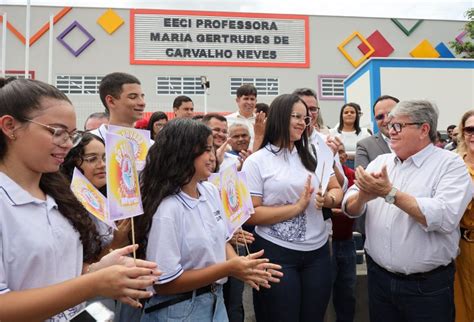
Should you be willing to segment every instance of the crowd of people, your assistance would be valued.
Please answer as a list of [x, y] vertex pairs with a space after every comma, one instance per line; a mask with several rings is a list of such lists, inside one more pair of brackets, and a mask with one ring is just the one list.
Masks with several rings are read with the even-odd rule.
[[[193, 100], [184, 95], [174, 98], [172, 120], [161, 110], [144, 119], [146, 104], [140, 81], [132, 75], [118, 72], [103, 77], [98, 90], [105, 112], [91, 113], [80, 132], [71, 101], [55, 87], [35, 80], [9, 79], [0, 80], [0, 321], [68, 321], [82, 311], [86, 302], [100, 301], [115, 313], [115, 321], [217, 321], [244, 322], [245, 314], [242, 300], [245, 283], [253, 288], [253, 304], [257, 321], [324, 321], [331, 294], [337, 321], [355, 321], [356, 253], [353, 231], [362, 233], [367, 264], [369, 313], [371, 321], [441, 321], [472, 322], [474, 313], [474, 109], [460, 116], [459, 126], [448, 127], [449, 143], [441, 145], [437, 126], [439, 111], [432, 102], [382, 95], [371, 108], [376, 124], [375, 131], [360, 126], [361, 107], [354, 101], [341, 106], [339, 123], [331, 129], [324, 124], [316, 92], [306, 87], [276, 97], [269, 106], [258, 102], [256, 87], [244, 83], [236, 92], [237, 111], [228, 115], [217, 113], [195, 116]], [[151, 142], [144, 169], [140, 173], [140, 187], [144, 214], [135, 218], [136, 245], [132, 245], [130, 220], [118, 221], [116, 231], [87, 212], [69, 188], [75, 167], [101, 192], [107, 196], [105, 138], [109, 125], [149, 129]], [[232, 237], [227, 231], [219, 191], [207, 178], [232, 164], [245, 174], [255, 213]], [[129, 257], [136, 249], [138, 260]]]

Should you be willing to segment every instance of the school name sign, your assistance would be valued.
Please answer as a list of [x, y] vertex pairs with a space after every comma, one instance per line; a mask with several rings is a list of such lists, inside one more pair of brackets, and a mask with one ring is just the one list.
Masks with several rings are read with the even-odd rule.
[[221, 66], [288, 67], [309, 67], [309, 16], [291, 15], [205, 12], [191, 11], [144, 10], [136, 9], [130, 11], [130, 64], [159, 65], [196, 65]]

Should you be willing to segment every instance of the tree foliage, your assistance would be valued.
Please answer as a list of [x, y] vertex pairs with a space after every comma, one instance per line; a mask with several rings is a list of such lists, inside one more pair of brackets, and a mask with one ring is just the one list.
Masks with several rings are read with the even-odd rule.
[[457, 41], [452, 41], [448, 43], [457, 55], [461, 55], [462, 58], [474, 58], [474, 44], [472, 41], [474, 38], [474, 8], [470, 8], [470, 9], [466, 11], [465, 15], [469, 21], [465, 24], [464, 29], [467, 33], [464, 38], [462, 44]]

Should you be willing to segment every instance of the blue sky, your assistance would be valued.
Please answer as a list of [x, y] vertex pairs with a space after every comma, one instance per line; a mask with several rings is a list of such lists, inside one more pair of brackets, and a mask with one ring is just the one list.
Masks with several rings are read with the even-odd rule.
[[[55, 6], [133, 8], [202, 10], [219, 11], [277, 13], [346, 16], [371, 17], [431, 19], [465, 20], [464, 14], [469, 8], [474, 7], [473, 1], [443, 0], [358, 0], [269, 0], [159, 0], [80, 0], [31, 0], [31, 5], [50, 5]], [[27, 0], [0, 0], [0, 4], [25, 5]]]

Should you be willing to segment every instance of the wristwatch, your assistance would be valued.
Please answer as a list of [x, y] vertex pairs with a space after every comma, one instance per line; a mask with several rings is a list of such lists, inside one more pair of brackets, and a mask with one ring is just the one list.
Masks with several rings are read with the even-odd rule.
[[398, 190], [396, 187], [392, 186], [391, 190], [390, 191], [384, 198], [386, 202], [390, 204], [394, 204], [395, 200], [395, 196]]

